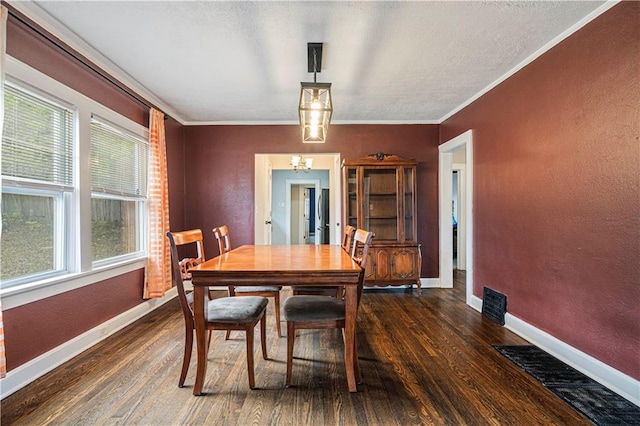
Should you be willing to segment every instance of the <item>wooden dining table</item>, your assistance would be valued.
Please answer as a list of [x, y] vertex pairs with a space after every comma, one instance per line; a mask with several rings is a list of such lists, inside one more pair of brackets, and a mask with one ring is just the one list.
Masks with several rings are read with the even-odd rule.
[[201, 395], [207, 367], [208, 342], [204, 312], [206, 287], [231, 285], [252, 286], [277, 285], [292, 286], [305, 285], [330, 286], [345, 285], [345, 327], [344, 331], [346, 376], [349, 392], [356, 392], [358, 365], [356, 346], [356, 321], [359, 292], [363, 283], [364, 270], [338, 245], [244, 245], [202, 263], [190, 269], [194, 291], [194, 313], [197, 348], [197, 370], [193, 395]]

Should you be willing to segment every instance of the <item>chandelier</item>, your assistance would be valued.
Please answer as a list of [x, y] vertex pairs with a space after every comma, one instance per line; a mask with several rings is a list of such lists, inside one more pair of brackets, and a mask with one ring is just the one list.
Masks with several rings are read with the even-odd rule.
[[290, 164], [292, 167], [294, 172], [302, 171], [307, 173], [312, 169], [313, 158], [305, 158], [300, 155], [293, 155]]
[[301, 82], [301, 90], [299, 106], [299, 117], [302, 134], [303, 143], [325, 143], [328, 129], [332, 114], [331, 83], [317, 83], [315, 74], [321, 72], [322, 52], [323, 43], [308, 43], [308, 72], [313, 72], [314, 76], [314, 82]]

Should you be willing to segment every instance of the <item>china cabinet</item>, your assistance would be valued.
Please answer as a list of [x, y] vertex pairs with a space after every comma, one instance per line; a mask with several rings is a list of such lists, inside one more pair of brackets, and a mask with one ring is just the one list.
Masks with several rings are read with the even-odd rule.
[[359, 159], [344, 159], [343, 164], [343, 185], [345, 197], [345, 217], [344, 224], [374, 232], [375, 236], [369, 252], [369, 260], [367, 264], [365, 286], [378, 286], [416, 284], [420, 289], [421, 250], [417, 241], [416, 206], [416, 160], [404, 159], [394, 155], [382, 153], [375, 153]]

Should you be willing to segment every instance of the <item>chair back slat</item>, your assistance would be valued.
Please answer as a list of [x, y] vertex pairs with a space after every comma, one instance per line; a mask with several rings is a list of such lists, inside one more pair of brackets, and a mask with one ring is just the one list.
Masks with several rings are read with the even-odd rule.
[[362, 269], [360, 275], [360, 284], [358, 288], [357, 304], [360, 305], [365, 278], [365, 272], [368, 259], [368, 255], [371, 242], [376, 235], [372, 232], [361, 229], [357, 229], [354, 234], [353, 243], [351, 254], [352, 259], [361, 266]]
[[368, 257], [368, 253], [371, 242], [376, 235], [372, 232], [361, 229], [356, 229], [354, 235], [353, 240], [353, 244], [351, 250], [351, 258], [355, 261], [364, 269], [366, 268]]
[[216, 239], [218, 243], [219, 254], [228, 253], [231, 249], [229, 230], [225, 224], [221, 226], [216, 228], [213, 228], [213, 232]]
[[357, 229], [350, 225], [346, 225], [345, 230], [342, 241], [342, 248], [348, 253], [350, 253], [353, 237], [356, 230]]

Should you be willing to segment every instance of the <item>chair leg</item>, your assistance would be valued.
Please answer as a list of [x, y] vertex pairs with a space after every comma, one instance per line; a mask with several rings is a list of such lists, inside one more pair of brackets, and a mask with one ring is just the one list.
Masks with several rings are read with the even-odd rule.
[[247, 365], [249, 384], [250, 390], [255, 388], [254, 363], [253, 351], [254, 341], [254, 328], [255, 324], [248, 324], [246, 328], [246, 339]]
[[260, 321], [260, 325], [261, 343], [263, 359], [267, 360], [268, 359], [266, 343], [266, 314], [263, 316]]
[[292, 367], [293, 353], [295, 334], [295, 325], [293, 321], [287, 321], [287, 355], [286, 378], [286, 385], [287, 387], [291, 386]]
[[178, 386], [183, 387], [189, 367], [192, 350], [193, 344], [193, 337], [194, 331], [190, 327], [186, 329], [185, 340], [185, 344], [183, 357], [183, 361], [181, 373], [179, 380]]
[[278, 337], [282, 337], [281, 329], [280, 314], [280, 294], [278, 291], [274, 297], [275, 316], [276, 320], [277, 331]]
[[[231, 285], [229, 286], [228, 287], [228, 297], [234, 297], [235, 295], [235, 287]], [[232, 330], [227, 330], [225, 336], [225, 340], [229, 340], [230, 336], [230, 331]]]

